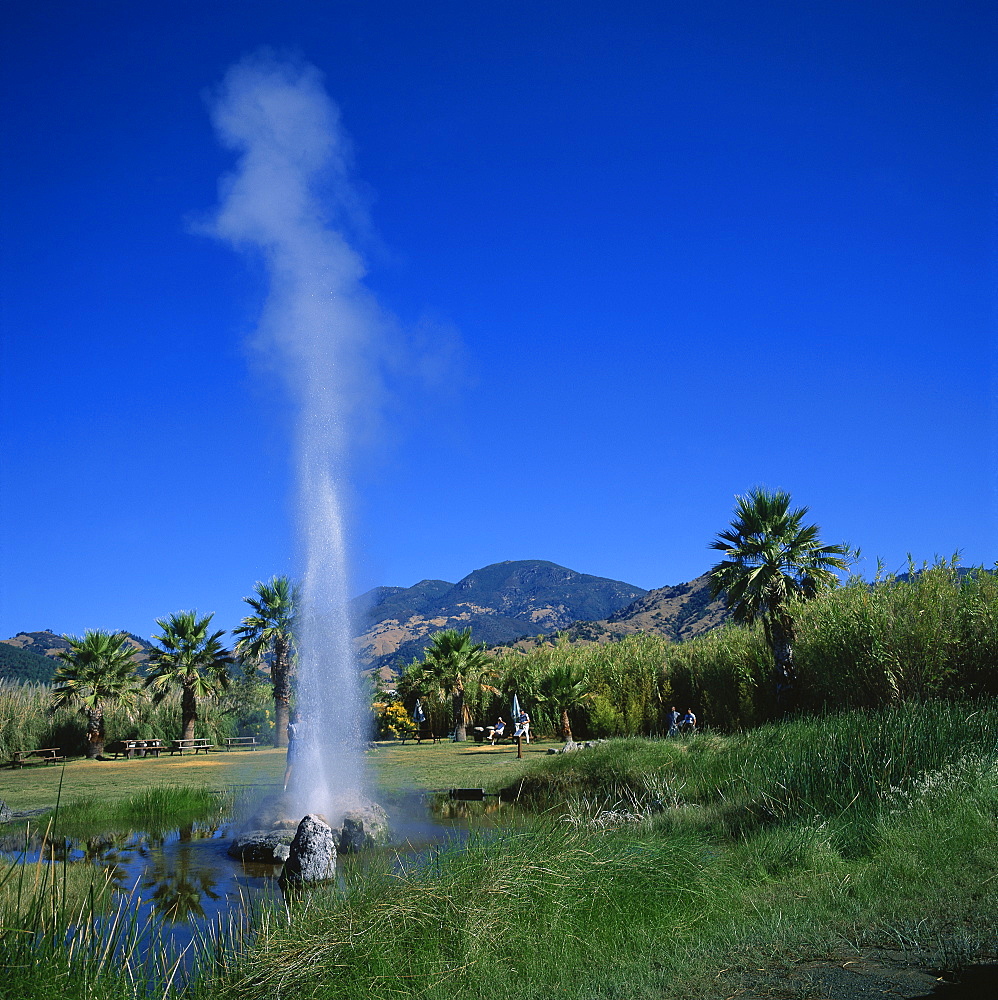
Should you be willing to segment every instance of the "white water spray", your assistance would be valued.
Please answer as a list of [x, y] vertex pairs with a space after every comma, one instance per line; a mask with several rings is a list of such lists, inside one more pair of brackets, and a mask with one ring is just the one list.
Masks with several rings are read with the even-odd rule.
[[211, 234], [263, 256], [271, 285], [259, 331], [260, 346], [271, 348], [285, 376], [296, 407], [297, 512], [302, 562], [302, 608], [299, 640], [298, 703], [305, 720], [301, 756], [295, 765], [290, 790], [294, 815], [318, 811], [333, 820], [360, 802], [364, 785], [362, 703], [348, 610], [348, 564], [343, 502], [348, 446], [356, 417], [374, 393], [373, 347], [387, 324], [363, 282], [364, 264], [343, 233], [364, 218], [348, 176], [349, 144], [339, 124], [338, 110], [324, 91], [317, 69], [258, 55], [231, 68], [212, 103], [212, 118], [222, 144], [240, 154], [236, 171], [221, 182], [220, 206], [210, 228]]

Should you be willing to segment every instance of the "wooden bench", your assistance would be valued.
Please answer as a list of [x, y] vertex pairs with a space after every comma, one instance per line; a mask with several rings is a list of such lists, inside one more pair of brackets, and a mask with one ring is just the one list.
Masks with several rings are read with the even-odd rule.
[[214, 745], [209, 743], [207, 739], [182, 739], [178, 740], [174, 740], [169, 750], [172, 755], [178, 753], [182, 755], [187, 750], [193, 751], [195, 755], [200, 752], [207, 754], [210, 750], [214, 749]]
[[225, 750], [238, 749], [246, 749], [255, 750], [257, 745], [256, 737], [250, 736], [246, 737], [225, 738]]
[[[46, 764], [66, 761], [66, 757], [60, 754], [60, 748], [41, 748], [43, 749], [13, 751], [10, 763], [10, 768], [19, 768], [41, 762]], [[38, 758], [37, 761], [31, 758]]]

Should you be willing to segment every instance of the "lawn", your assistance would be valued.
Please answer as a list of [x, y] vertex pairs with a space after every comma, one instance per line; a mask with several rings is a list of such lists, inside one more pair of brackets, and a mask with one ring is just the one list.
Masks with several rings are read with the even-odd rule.
[[[15, 811], [50, 808], [55, 805], [62, 779], [62, 798], [65, 803], [97, 795], [107, 800], [127, 798], [154, 788], [175, 786], [198, 787], [219, 791], [277, 784], [283, 779], [285, 751], [263, 747], [255, 751], [216, 752], [209, 754], [95, 761], [75, 759], [62, 766], [37, 764], [16, 770], [0, 770], [0, 797]], [[365, 754], [372, 777], [386, 791], [447, 789], [453, 787], [502, 787], [517, 779], [532, 762], [546, 758], [546, 747], [525, 746], [523, 759], [517, 759], [516, 746], [442, 742], [435, 744], [381, 742]]]
[[71, 760], [63, 766], [37, 764], [17, 770], [5, 769], [0, 772], [0, 797], [15, 811], [54, 807], [62, 784], [62, 801], [67, 802], [98, 796], [108, 801], [135, 796], [150, 789], [173, 786], [200, 787], [218, 791], [245, 786], [271, 785], [282, 781], [285, 761], [285, 751], [267, 748], [254, 751], [224, 752], [207, 755], [191, 755], [97, 761], [82, 759]]
[[442, 741], [436, 744], [426, 742], [416, 743], [381, 742], [366, 755], [371, 773], [381, 787], [387, 791], [403, 791], [409, 788], [440, 790], [456, 787], [480, 787], [495, 788], [508, 786], [537, 762], [547, 758], [547, 750], [552, 743], [523, 745], [523, 759], [518, 759], [516, 745], [504, 744], [496, 745]]

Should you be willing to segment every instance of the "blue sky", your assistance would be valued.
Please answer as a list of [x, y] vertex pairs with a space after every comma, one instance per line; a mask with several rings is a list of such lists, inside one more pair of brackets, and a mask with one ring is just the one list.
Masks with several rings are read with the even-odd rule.
[[234, 626], [255, 580], [296, 568], [290, 515], [289, 409], [282, 383], [248, 349], [267, 291], [261, 266], [196, 230], [217, 206], [219, 180], [235, 163], [213, 132], [206, 97], [234, 63], [265, 46], [318, 67], [353, 144], [353, 176], [371, 223], [354, 244], [367, 262], [366, 286], [409, 337], [411, 354], [393, 380], [377, 433], [358, 442], [350, 485], [354, 590], [458, 577], [500, 559], [541, 558], [648, 588], [689, 580], [711, 565], [710, 540], [727, 524], [735, 495], [759, 484], [789, 490], [833, 540], [862, 547], [865, 572], [962, 550], [965, 563], [996, 562], [994, 365], [996, 17], [991, 4], [817, 2], [591, 3], [211, 2], [158, 4], [10, 0], [2, 9], [2, 296], [0, 632], [121, 628], [148, 636], [155, 618], [192, 606]]

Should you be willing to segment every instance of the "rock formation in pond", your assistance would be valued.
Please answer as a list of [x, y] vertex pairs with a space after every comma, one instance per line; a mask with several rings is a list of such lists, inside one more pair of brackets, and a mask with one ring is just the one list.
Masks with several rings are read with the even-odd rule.
[[279, 828], [270, 830], [254, 829], [241, 832], [231, 843], [227, 852], [230, 856], [246, 862], [253, 862], [275, 864], [285, 862], [289, 856], [290, 845], [294, 835], [293, 831]]
[[[278, 796], [265, 801], [242, 826], [228, 848], [228, 855], [244, 861], [277, 864], [285, 862], [288, 857], [288, 851], [298, 825], [297, 820], [288, 817], [289, 803], [285, 796]], [[336, 848], [339, 853], [349, 853], [387, 842], [388, 834], [388, 818], [384, 808], [369, 799], [357, 803], [334, 822], [330, 823]]]
[[336, 853], [333, 830], [319, 815], [309, 814], [302, 818], [291, 844], [288, 858], [284, 865], [281, 880], [284, 884], [314, 883], [328, 880], [335, 876]]

